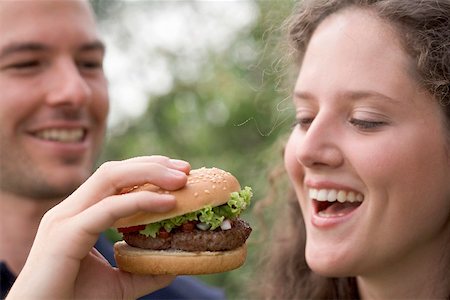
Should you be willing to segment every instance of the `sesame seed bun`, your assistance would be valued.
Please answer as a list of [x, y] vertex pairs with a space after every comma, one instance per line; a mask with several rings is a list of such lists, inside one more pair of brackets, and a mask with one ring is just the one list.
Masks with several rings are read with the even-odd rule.
[[141, 212], [126, 218], [120, 219], [112, 226], [118, 228], [123, 227], [127, 227], [152, 223], [193, 212], [203, 208], [209, 205], [213, 207], [221, 205], [229, 201], [230, 193], [240, 191], [240, 185], [237, 179], [229, 172], [216, 168], [201, 168], [190, 171], [187, 183], [183, 188], [175, 191], [166, 191], [152, 184], [148, 184], [138, 187], [133, 188], [125, 192], [135, 192], [145, 190], [160, 193], [165, 193], [175, 195], [177, 202], [176, 207], [172, 210], [166, 213], [151, 213]]
[[166, 275], [190, 275], [209, 274], [229, 271], [238, 268], [245, 262], [247, 250], [246, 244], [236, 249], [228, 251], [216, 251], [212, 252], [208, 251], [198, 252], [155, 250], [142, 249], [130, 246], [122, 241], [114, 244], [115, 258], [121, 270], [137, 274]]

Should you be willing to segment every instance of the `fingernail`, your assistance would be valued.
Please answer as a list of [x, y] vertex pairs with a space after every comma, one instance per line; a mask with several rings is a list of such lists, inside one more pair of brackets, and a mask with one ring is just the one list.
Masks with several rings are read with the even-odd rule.
[[170, 159], [170, 162], [175, 166], [180, 168], [184, 168], [189, 166], [189, 163], [185, 161], [176, 159]]
[[180, 177], [185, 176], [187, 175], [183, 172], [175, 169], [168, 169], [169, 172], [173, 175], [177, 177]]
[[158, 202], [159, 204], [155, 206], [152, 206], [152, 211], [162, 213], [167, 212], [173, 209], [175, 205], [175, 195], [161, 194], [158, 199], [159, 200]]
[[[160, 194], [159, 197], [162, 201], [167, 202], [165, 201], [170, 202], [171, 202], [175, 200], [175, 196], [171, 194]], [[164, 209], [166, 209], [165, 207]]]

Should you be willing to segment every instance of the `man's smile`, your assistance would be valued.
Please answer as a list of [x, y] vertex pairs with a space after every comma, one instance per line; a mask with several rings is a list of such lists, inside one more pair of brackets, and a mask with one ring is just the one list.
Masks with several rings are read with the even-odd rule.
[[50, 141], [54, 141], [64, 143], [75, 143], [82, 142], [86, 136], [87, 130], [83, 128], [49, 128], [47, 129], [40, 130], [32, 133], [32, 135], [40, 139]]

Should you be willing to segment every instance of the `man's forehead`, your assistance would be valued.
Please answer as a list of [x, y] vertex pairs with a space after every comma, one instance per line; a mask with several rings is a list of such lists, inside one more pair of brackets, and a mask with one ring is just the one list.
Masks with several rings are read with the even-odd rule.
[[90, 2], [87, 0], [1, 0], [0, 2], [0, 6], [4, 5], [13, 4], [19, 4], [23, 6], [30, 5], [42, 5], [50, 4], [71, 3], [76, 3], [82, 5], [86, 7], [90, 7]]
[[56, 16], [55, 12], [61, 13], [68, 12], [92, 19], [94, 19], [94, 14], [89, 1], [85, 0], [0, 0], [0, 20], [0, 24], [2, 23], [2, 19], [5, 20], [10, 19], [6, 17], [19, 17], [29, 15], [55, 14], [52, 16]]
[[67, 43], [71, 42], [77, 47], [81, 44], [95, 44], [95, 47], [100, 48], [104, 47], [99, 41], [94, 17], [89, 4], [85, 1], [73, 0], [0, 0], [0, 36], [2, 36], [0, 43], [0, 49], [6, 45], [23, 44], [33, 45], [34, 48], [38, 48], [34, 44], [39, 44], [56, 45], [61, 42]]

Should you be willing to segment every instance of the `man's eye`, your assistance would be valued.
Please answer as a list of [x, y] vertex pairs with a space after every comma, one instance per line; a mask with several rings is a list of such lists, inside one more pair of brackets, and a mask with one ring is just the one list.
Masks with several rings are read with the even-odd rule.
[[103, 68], [103, 64], [102, 61], [82, 61], [78, 63], [79, 67], [88, 70], [92, 70], [101, 69]]
[[35, 60], [30, 60], [28, 61], [24, 61], [15, 63], [10, 65], [9, 67], [13, 69], [23, 70], [32, 68], [36, 68], [40, 66], [41, 64], [39, 61]]
[[354, 126], [360, 129], [365, 130], [376, 129], [386, 124], [385, 122], [379, 121], [371, 121], [358, 119], [352, 118], [349, 122]]
[[44, 65], [44, 62], [40, 60], [22, 60], [18, 61], [12, 62], [0, 68], [5, 71], [11, 72], [11, 74], [22, 75], [29, 75], [34, 74], [37, 72], [41, 71]]

